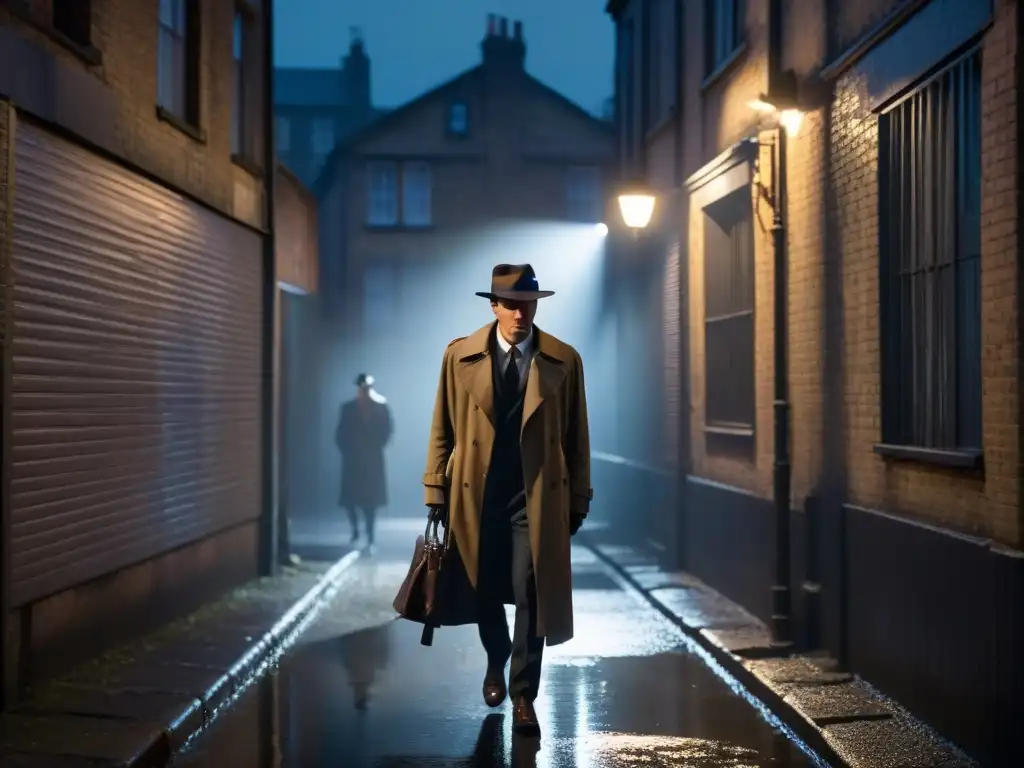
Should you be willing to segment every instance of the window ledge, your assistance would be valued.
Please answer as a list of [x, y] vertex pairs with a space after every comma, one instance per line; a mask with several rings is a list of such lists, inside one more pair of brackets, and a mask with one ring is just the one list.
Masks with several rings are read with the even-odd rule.
[[410, 231], [415, 232], [430, 231], [434, 229], [434, 224], [415, 225], [398, 223], [390, 225], [384, 224], [365, 223], [365, 228], [370, 231], [391, 232], [406, 232]]
[[919, 462], [941, 466], [973, 470], [980, 470], [983, 466], [983, 451], [975, 449], [935, 449], [909, 445], [901, 445], [881, 443], [873, 445], [874, 453], [889, 459]]
[[179, 117], [165, 108], [159, 105], [155, 108], [158, 119], [171, 125], [197, 142], [206, 144], [206, 132], [201, 128], [191, 125], [185, 120]]
[[743, 41], [736, 49], [712, 70], [703, 80], [701, 86], [701, 90], [705, 91], [727, 75], [745, 56], [748, 50], [747, 42]]
[[754, 437], [754, 427], [739, 425], [735, 426], [717, 425], [706, 424], [703, 429], [706, 434], [711, 434], [732, 437]]
[[242, 154], [234, 153], [231, 157], [232, 162], [237, 166], [256, 178], [262, 179], [264, 175], [263, 170], [259, 165]]

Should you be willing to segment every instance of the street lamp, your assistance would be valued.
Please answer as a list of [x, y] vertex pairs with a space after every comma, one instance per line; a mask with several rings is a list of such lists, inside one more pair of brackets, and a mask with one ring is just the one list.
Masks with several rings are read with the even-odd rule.
[[791, 613], [792, 609], [790, 559], [791, 470], [790, 459], [790, 411], [788, 377], [788, 295], [786, 239], [787, 171], [787, 137], [799, 131], [803, 113], [798, 109], [796, 81], [791, 71], [776, 73], [769, 81], [769, 95], [763, 95], [749, 104], [756, 111], [777, 117], [773, 140], [760, 144], [771, 149], [771, 192], [773, 256], [774, 351], [773, 414], [773, 501], [775, 524], [775, 569], [773, 586], [772, 629], [773, 641], [779, 648], [789, 648], [792, 643]]
[[623, 190], [618, 196], [619, 208], [624, 224], [636, 233], [639, 230], [645, 229], [649, 224], [653, 215], [656, 199], [655, 195], [641, 185], [636, 185]]

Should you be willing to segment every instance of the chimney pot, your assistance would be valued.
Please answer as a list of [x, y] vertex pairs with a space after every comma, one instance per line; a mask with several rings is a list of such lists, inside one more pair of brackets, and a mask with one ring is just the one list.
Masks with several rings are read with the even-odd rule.
[[514, 21], [514, 39], [520, 42], [523, 38], [523, 23], [520, 21]]
[[497, 19], [496, 14], [490, 13], [487, 16], [487, 24], [486, 33], [488, 37], [493, 37], [496, 33]]
[[500, 17], [500, 35], [503, 39], [508, 37], [508, 19], [505, 17]]

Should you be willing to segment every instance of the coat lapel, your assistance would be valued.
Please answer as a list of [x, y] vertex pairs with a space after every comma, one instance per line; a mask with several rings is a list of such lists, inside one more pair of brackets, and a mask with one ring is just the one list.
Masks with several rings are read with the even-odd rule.
[[456, 376], [471, 398], [485, 415], [493, 427], [495, 423], [494, 404], [493, 375], [489, 350], [489, 336], [495, 325], [491, 324], [480, 329], [460, 343], [460, 356], [457, 362]]
[[566, 375], [566, 367], [562, 349], [546, 334], [535, 328], [534, 330], [538, 345], [538, 349], [530, 368], [524, 402], [523, 420], [522, 425], [523, 429], [545, 400], [557, 392]]

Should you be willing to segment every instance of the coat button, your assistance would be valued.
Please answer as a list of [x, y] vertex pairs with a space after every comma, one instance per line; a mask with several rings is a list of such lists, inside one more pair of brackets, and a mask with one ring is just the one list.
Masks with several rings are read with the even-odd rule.
[[469, 484], [468, 482], [464, 482], [464, 488], [469, 488]]
[[478, 442], [475, 438], [472, 442], [472, 444], [475, 448], [478, 444]]
[[478, 405], [474, 405], [474, 410], [479, 410], [479, 406]]

